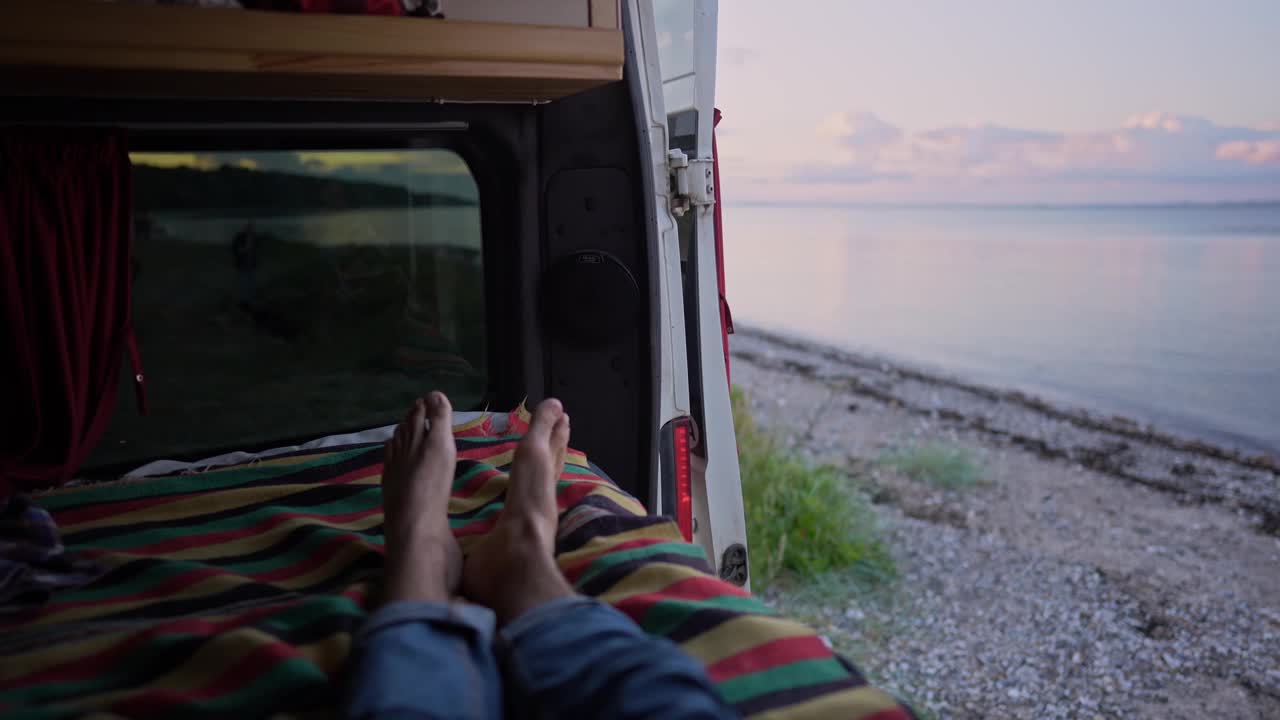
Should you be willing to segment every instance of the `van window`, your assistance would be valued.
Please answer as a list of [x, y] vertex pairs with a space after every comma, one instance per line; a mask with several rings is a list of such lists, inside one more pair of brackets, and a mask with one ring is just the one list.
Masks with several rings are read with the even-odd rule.
[[656, 25], [658, 36], [659, 59], [664, 93], [664, 104], [668, 115], [695, 108], [695, 29], [699, 7], [697, 3], [686, 0], [657, 0], [654, 5]]
[[138, 413], [127, 361], [113, 418], [88, 467], [288, 444], [335, 432], [369, 428], [396, 421], [405, 406], [430, 389], [446, 390], [459, 410], [479, 404], [488, 386], [480, 217], [477, 187], [464, 161], [453, 152], [433, 149], [351, 150], [133, 154], [135, 214], [133, 317], [142, 357], [148, 415]]

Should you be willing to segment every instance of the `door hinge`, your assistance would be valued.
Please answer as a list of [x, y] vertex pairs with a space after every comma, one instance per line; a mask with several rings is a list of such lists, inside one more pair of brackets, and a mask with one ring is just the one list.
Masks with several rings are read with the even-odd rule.
[[668, 166], [670, 178], [672, 201], [672, 212], [677, 216], [682, 216], [692, 207], [708, 207], [713, 205], [715, 197], [714, 176], [714, 167], [712, 158], [689, 158], [682, 150], [674, 149], [668, 151]]

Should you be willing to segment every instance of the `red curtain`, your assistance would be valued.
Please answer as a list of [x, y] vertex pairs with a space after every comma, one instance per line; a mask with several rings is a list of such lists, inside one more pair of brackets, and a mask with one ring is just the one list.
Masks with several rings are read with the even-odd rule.
[[70, 479], [104, 432], [114, 405], [122, 358], [130, 327], [130, 250], [132, 186], [126, 139], [122, 132], [108, 130], [0, 128], [0, 295], [5, 303], [0, 315], [0, 486], [0, 499], [15, 491], [62, 483]]

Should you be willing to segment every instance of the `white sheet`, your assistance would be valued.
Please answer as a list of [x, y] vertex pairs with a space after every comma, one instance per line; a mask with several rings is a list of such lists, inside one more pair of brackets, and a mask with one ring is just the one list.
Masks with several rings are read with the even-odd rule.
[[[232, 452], [192, 462], [169, 460], [158, 460], [148, 463], [125, 474], [122, 479], [134, 479], [183, 472], [200, 472], [218, 467], [246, 463], [292, 452], [358, 444], [382, 442], [390, 438], [397, 425], [393, 424], [356, 432], [326, 436], [298, 445], [274, 448], [252, 453], [243, 451]], [[461, 425], [487, 414], [483, 412], [456, 412], [454, 416], [455, 424]], [[506, 414], [495, 414], [495, 430], [505, 430]]]

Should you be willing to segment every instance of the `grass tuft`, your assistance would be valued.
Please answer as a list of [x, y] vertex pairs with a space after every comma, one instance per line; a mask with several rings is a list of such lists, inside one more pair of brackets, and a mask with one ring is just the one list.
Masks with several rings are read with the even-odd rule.
[[894, 562], [881, 540], [869, 502], [850, 487], [850, 480], [839, 469], [828, 466], [813, 467], [793, 451], [783, 448], [775, 438], [761, 430], [751, 417], [747, 398], [742, 388], [732, 388], [733, 413], [738, 443], [750, 553], [750, 570], [754, 590], [758, 593], [785, 576], [808, 582], [832, 571], [846, 571], [869, 586], [896, 577]]
[[937, 488], [954, 490], [974, 486], [982, 480], [982, 471], [972, 452], [964, 448], [938, 444], [930, 444], [903, 448], [887, 453], [880, 458], [880, 463], [895, 469], [914, 480], [927, 483]]

